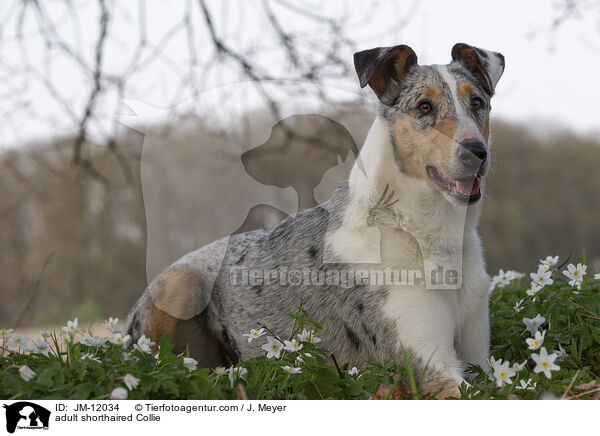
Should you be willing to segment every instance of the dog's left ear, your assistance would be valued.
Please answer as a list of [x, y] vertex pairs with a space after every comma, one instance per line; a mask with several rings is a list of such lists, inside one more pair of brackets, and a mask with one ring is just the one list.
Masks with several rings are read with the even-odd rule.
[[373, 90], [382, 103], [390, 105], [397, 95], [401, 81], [403, 80], [410, 69], [417, 65], [417, 57], [413, 50], [408, 46], [404, 45], [398, 45], [391, 47], [381, 47], [363, 51], [354, 54], [354, 63], [357, 74], [359, 78], [361, 88], [363, 88], [368, 84]]
[[497, 83], [503, 73], [505, 65], [504, 57], [502, 54], [478, 48], [462, 43], [458, 43], [454, 45], [451, 53], [453, 61], [458, 62], [467, 68], [481, 84], [484, 90], [492, 97]]

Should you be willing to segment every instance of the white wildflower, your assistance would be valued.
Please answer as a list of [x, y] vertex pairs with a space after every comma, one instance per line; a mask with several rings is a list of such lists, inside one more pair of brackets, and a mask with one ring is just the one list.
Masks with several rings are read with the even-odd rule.
[[545, 331], [544, 330], [541, 334], [538, 330], [535, 334], [534, 338], [527, 338], [526, 341], [530, 350], [536, 350], [542, 346], [544, 339], [545, 335]]
[[513, 307], [516, 312], [520, 312], [523, 308], [522, 304], [524, 301], [524, 299], [520, 299], [522, 300], [517, 301]]
[[310, 358], [314, 357], [309, 353], [304, 353], [301, 355], [299, 354], [296, 358], [296, 363], [298, 364], [303, 363], [305, 362], [302, 356]]
[[313, 335], [313, 334], [312, 330], [309, 330], [303, 329], [303, 331], [297, 335], [301, 342], [306, 342], [314, 344], [321, 342], [321, 339]]
[[520, 364], [515, 362], [512, 366], [513, 371], [516, 373], [520, 372], [525, 366], [527, 362], [527, 359]]
[[224, 367], [220, 366], [218, 366], [213, 369], [213, 373], [220, 376], [222, 375], [226, 375], [228, 373], [228, 369]]
[[110, 338], [101, 338], [97, 336], [91, 336], [89, 332], [86, 332], [83, 337], [79, 339], [79, 342], [84, 345], [97, 348], [104, 345], [108, 340]]
[[13, 348], [19, 348], [20, 350], [29, 352], [33, 350], [28, 344], [28, 342], [32, 339], [25, 334], [22, 335], [14, 334], [10, 341], [9, 340], [8, 346], [12, 347]]
[[537, 381], [532, 384], [532, 380], [530, 377], [527, 381], [521, 380], [519, 381], [520, 385], [515, 387], [516, 390], [525, 390], [523, 389], [530, 390], [534, 390], [537, 386]]
[[126, 374], [124, 378], [124, 383], [126, 386], [130, 391], [135, 389], [138, 387], [140, 380], [131, 374]]
[[261, 329], [252, 329], [251, 328], [250, 333], [246, 333], [242, 335], [246, 337], [247, 337], [249, 343], [253, 341], [254, 339], [258, 339], [259, 338], [265, 334], [265, 330], [264, 328], [260, 328]]
[[113, 336], [108, 339], [110, 342], [116, 345], [120, 345], [124, 347], [126, 349], [131, 338], [130, 335], [127, 335], [123, 336], [122, 333], [115, 333]]
[[12, 339], [14, 335], [13, 331], [15, 330], [13, 329], [0, 329], [0, 340], [8, 340]]
[[102, 325], [109, 331], [114, 334], [117, 333], [124, 333], [124, 331], [122, 328], [118, 327], [119, 318], [115, 318], [109, 317]]
[[496, 287], [501, 288], [503, 288], [509, 284], [509, 281], [503, 269], [500, 269], [497, 275], [493, 276], [489, 290], [489, 292], [492, 292]]
[[495, 360], [496, 359], [492, 356], [490, 356], [489, 360], [488, 358], [489, 367], [493, 369], [498, 363], [498, 365], [502, 363], [503, 359]]
[[302, 369], [298, 367], [294, 367], [287, 365], [283, 366], [282, 365], [282, 369], [287, 372], [291, 374], [297, 374], [302, 372]]
[[285, 340], [287, 341], [284, 341], [285, 345], [284, 349], [291, 352], [295, 352], [300, 350], [303, 348], [303, 344], [301, 344], [298, 340], [294, 339], [290, 340], [292, 341]]
[[268, 342], [260, 347], [267, 352], [267, 358], [273, 358], [271, 357], [279, 358], [284, 345], [278, 340], [268, 335], [267, 340]]
[[562, 273], [570, 279], [569, 285], [576, 286], [580, 289], [580, 287], [587, 270], [587, 266], [579, 262], [576, 266], [572, 263], [567, 266], [567, 270]]
[[561, 345], [562, 344], [558, 344], [558, 351], [555, 351], [556, 356], [557, 354], [557, 360], [555, 361], [559, 362], [563, 361], [568, 355]]
[[358, 367], [352, 367], [348, 372], [348, 374], [354, 376], [358, 376], [358, 378], [360, 378], [359, 371], [357, 368]]
[[48, 342], [42, 339], [39, 338], [34, 341], [33, 342], [33, 351], [45, 355], [47, 358], [50, 348], [50, 346]]
[[545, 317], [542, 316], [538, 313], [533, 319], [529, 318], [523, 318], [523, 322], [526, 326], [526, 328], [531, 334], [535, 334], [538, 330], [541, 325], [546, 321]]
[[35, 377], [36, 373], [29, 367], [26, 365], [24, 365], [19, 368], [19, 373], [22, 379], [28, 382]]
[[228, 376], [230, 380], [231, 386], [232, 389], [234, 385], [234, 383], [238, 378], [241, 379], [245, 379], [245, 376], [248, 372], [246, 368], [240, 367], [233, 367], [233, 366], [229, 368], [228, 372]]
[[494, 371], [493, 375], [495, 380], [498, 387], [502, 387], [506, 384], [513, 384], [511, 377], [515, 376], [516, 372], [509, 366], [510, 364], [507, 360], [506, 362], [500, 363], [496, 362], [494, 366]]
[[101, 360], [93, 354], [91, 353], [87, 353], [81, 356], [80, 360], [91, 360], [101, 363]]
[[183, 361], [183, 365], [191, 372], [197, 369], [198, 363], [200, 363], [196, 360], [192, 358], [188, 357], [184, 357]]
[[559, 258], [559, 256], [547, 256], [546, 259], [540, 260], [540, 266], [547, 271], [550, 270], [557, 265]]
[[532, 282], [530, 288], [526, 290], [526, 294], [530, 296], [534, 296], [536, 295], [538, 291], [540, 291], [543, 287], [534, 282]]
[[513, 270], [509, 270], [505, 273], [505, 277], [506, 279], [509, 283], [513, 281], [524, 277], [525, 275], [526, 274]]
[[552, 275], [552, 271], [546, 270], [543, 268], [539, 268], [537, 272], [535, 273], [531, 273], [530, 276], [533, 282], [538, 285], [542, 287], [546, 285], [549, 285], [553, 283]]
[[152, 353], [151, 347], [152, 347], [156, 344], [144, 335], [142, 335], [138, 340], [136, 344], [134, 344], [134, 348], [148, 354]]
[[542, 347], [539, 354], [535, 353], [531, 354], [532, 359], [536, 362], [536, 366], [534, 369], [535, 373], [543, 372], [547, 378], [551, 378], [551, 371], [561, 370], [559, 366], [554, 363], [558, 356], [554, 353], [548, 355], [546, 348]]
[[65, 333], [70, 338], [74, 335], [76, 330], [78, 326], [78, 318], [76, 318], [72, 321], [71, 320], [67, 321], [67, 326], [62, 327], [62, 329]]
[[123, 400], [127, 399], [128, 395], [128, 393], [126, 389], [122, 387], [116, 387], [111, 393], [109, 397], [109, 399], [116, 400]]

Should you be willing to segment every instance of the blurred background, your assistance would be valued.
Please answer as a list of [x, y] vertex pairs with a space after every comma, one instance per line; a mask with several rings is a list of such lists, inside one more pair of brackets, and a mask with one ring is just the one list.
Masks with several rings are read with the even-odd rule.
[[530, 272], [542, 256], [557, 255], [580, 260], [584, 251], [591, 272], [600, 272], [600, 142], [599, 133], [600, 2], [578, 0], [481, 2], [476, 0], [444, 1], [373, 1], [369, 2], [268, 0], [252, 2], [228, 1], [5, 0], [0, 6], [0, 303], [0, 327], [56, 325], [73, 316], [89, 322], [112, 316], [124, 317], [151, 278], [183, 254], [227, 234], [277, 223], [285, 216], [326, 200], [348, 171], [373, 119], [374, 98], [367, 89], [360, 91], [352, 63], [353, 52], [379, 46], [410, 44], [423, 64], [448, 62], [453, 44], [460, 41], [505, 54], [506, 68], [492, 103], [493, 169], [489, 177], [480, 227], [490, 274], [501, 268]]

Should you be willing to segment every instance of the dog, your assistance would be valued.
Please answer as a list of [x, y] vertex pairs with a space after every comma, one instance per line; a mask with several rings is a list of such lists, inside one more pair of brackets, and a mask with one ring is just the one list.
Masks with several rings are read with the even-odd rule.
[[[490, 167], [490, 101], [504, 69], [504, 56], [459, 42], [451, 50], [452, 61], [446, 65], [418, 65], [416, 53], [405, 44], [356, 52], [354, 62], [361, 88], [369, 86], [378, 98], [378, 112], [347, 181], [341, 184], [328, 202], [289, 217], [274, 227], [230, 236], [188, 254], [166, 269], [149, 286], [128, 315], [128, 332], [134, 341], [145, 335], [155, 342], [168, 333], [179, 353], [187, 348], [203, 367], [223, 365], [252, 357], [255, 349], [242, 335], [261, 323], [282, 337], [291, 333], [290, 316], [300, 304], [324, 327], [319, 333], [322, 346], [332, 351], [338, 360], [360, 368], [370, 361], [400, 361], [409, 352], [417, 369], [425, 371], [425, 389], [458, 396], [458, 388], [465, 379], [467, 363], [488, 369], [489, 339], [488, 293], [490, 278], [486, 272], [477, 226], [485, 177]], [[375, 265], [399, 271], [413, 271], [412, 280], [380, 284], [356, 280], [348, 284], [332, 280], [317, 284], [298, 281], [298, 270], [335, 279], [339, 272], [367, 268]], [[252, 280], [252, 271], [282, 271], [295, 272], [295, 279], [286, 281]], [[443, 270], [446, 277], [441, 285], [429, 277]], [[239, 272], [250, 271], [250, 280], [241, 280]]]

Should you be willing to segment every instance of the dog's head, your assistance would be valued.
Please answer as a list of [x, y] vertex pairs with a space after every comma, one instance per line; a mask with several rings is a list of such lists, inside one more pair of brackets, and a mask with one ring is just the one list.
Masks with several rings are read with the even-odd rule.
[[421, 66], [417, 64], [417, 56], [411, 48], [405, 45], [367, 50], [354, 54], [354, 61], [361, 87], [370, 86], [382, 104], [382, 116], [389, 121], [394, 152], [401, 170], [409, 176], [423, 180], [432, 188], [442, 193], [451, 201], [462, 203], [474, 203], [481, 197], [481, 180], [490, 167], [489, 140], [489, 123], [490, 101], [496, 85], [504, 70], [504, 57], [500, 54], [459, 43], [452, 48], [452, 62], [447, 65], [433, 65]]

